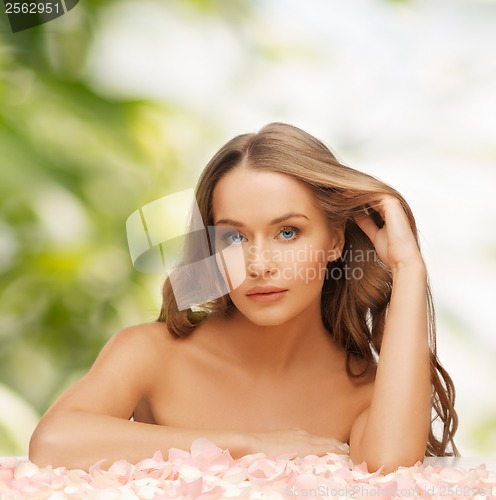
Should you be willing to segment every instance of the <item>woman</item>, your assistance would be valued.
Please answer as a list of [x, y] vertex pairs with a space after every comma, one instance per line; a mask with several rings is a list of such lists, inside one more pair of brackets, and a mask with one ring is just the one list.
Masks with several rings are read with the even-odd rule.
[[[107, 343], [87, 375], [58, 398], [41, 420], [30, 442], [30, 457], [35, 463], [87, 468], [99, 459], [136, 461], [171, 447], [188, 449], [195, 438], [207, 437], [236, 457], [255, 452], [323, 455], [329, 451], [343, 453], [339, 443], [349, 443], [349, 454], [354, 463], [366, 462], [370, 470], [394, 471], [398, 466], [411, 466], [425, 456], [459, 455], [453, 439], [458, 423], [453, 382], [436, 356], [434, 312], [426, 269], [419, 248], [414, 217], [400, 193], [375, 178], [340, 164], [324, 144], [298, 128], [273, 122], [259, 132], [234, 137], [213, 158], [202, 173], [195, 194], [203, 225], [211, 228], [209, 246], [198, 245], [193, 232], [187, 243], [183, 265], [214, 255], [215, 265], [199, 277], [183, 271], [174, 287], [169, 276], [164, 285], [162, 310], [156, 322], [124, 328]], [[219, 291], [203, 303], [183, 308], [177, 306], [192, 288], [203, 290], [204, 282]], [[433, 423], [439, 418], [442, 424], [441, 438], [434, 436]]]

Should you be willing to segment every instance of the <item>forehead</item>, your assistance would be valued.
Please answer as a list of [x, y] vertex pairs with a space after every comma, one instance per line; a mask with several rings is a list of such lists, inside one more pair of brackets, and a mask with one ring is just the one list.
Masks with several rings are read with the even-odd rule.
[[213, 210], [214, 218], [230, 217], [239, 220], [247, 220], [252, 216], [264, 214], [267, 219], [279, 216], [284, 212], [297, 211], [316, 216], [320, 211], [315, 204], [312, 193], [309, 187], [288, 175], [272, 172], [262, 172], [247, 168], [240, 168], [230, 172], [220, 179], [214, 189], [213, 198]]

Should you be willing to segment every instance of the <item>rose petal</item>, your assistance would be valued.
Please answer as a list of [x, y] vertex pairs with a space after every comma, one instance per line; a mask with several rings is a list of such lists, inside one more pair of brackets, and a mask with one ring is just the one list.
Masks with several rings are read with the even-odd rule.
[[25, 477], [30, 477], [35, 475], [39, 472], [39, 468], [31, 462], [27, 461], [23, 461], [18, 464], [15, 468], [14, 473], [14, 477], [17, 479], [21, 479]]

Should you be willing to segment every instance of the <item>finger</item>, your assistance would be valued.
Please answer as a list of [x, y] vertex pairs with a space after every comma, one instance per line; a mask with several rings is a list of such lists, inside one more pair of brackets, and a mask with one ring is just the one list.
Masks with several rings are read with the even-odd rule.
[[387, 205], [393, 203], [398, 202], [399, 204], [399, 199], [388, 194], [383, 194], [375, 197], [373, 201], [374, 202], [368, 205], [377, 212], [379, 213], [383, 220], [385, 220], [386, 210]]
[[370, 216], [364, 213], [362, 213], [353, 215], [353, 218], [357, 224], [368, 237], [372, 243], [374, 243], [377, 233], [379, 229], [375, 222], [374, 222]]
[[385, 195], [372, 207], [377, 211], [378, 211], [387, 225], [389, 231], [398, 237], [408, 237], [413, 233], [407, 216], [399, 199], [389, 195]]

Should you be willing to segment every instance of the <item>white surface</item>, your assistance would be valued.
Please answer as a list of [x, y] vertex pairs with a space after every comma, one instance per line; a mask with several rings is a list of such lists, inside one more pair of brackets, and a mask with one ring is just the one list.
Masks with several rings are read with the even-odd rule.
[[446, 467], [453, 467], [462, 468], [466, 470], [473, 468], [476, 468], [483, 464], [486, 465], [486, 469], [496, 471], [496, 457], [425, 457], [423, 464], [428, 465]]

